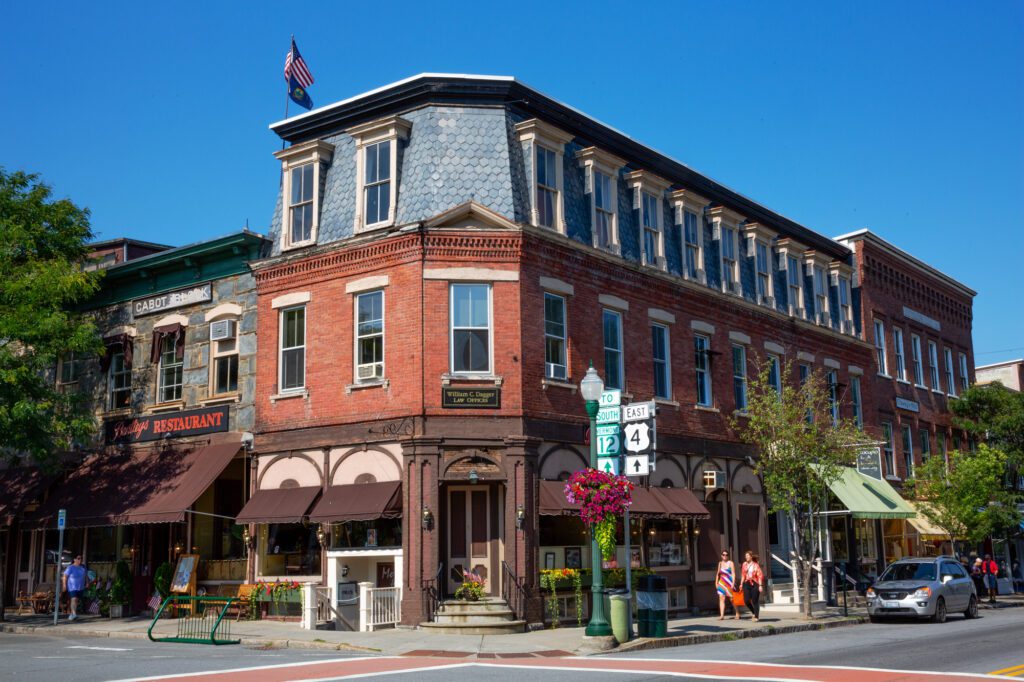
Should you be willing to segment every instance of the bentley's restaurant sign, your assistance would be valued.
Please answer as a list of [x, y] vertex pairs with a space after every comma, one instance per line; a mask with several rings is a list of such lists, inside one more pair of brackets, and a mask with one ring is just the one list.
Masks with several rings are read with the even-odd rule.
[[197, 286], [173, 291], [150, 297], [134, 300], [132, 304], [133, 314], [137, 317], [155, 313], [196, 303], [210, 301], [212, 297], [212, 283], [206, 283]]
[[153, 441], [166, 437], [173, 438], [228, 431], [228, 406], [210, 408], [180, 412], [166, 413], [148, 416], [113, 419], [105, 421], [105, 440], [107, 444], [114, 444]]

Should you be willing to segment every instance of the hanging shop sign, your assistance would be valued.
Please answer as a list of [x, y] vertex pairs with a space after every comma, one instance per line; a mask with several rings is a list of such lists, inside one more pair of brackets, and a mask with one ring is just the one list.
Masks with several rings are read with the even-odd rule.
[[133, 316], [139, 317], [193, 304], [212, 300], [212, 283], [207, 283], [196, 286], [167, 292], [162, 294], [134, 300], [132, 304]]
[[492, 388], [474, 388], [442, 387], [442, 407], [458, 409], [500, 409], [500, 389], [496, 387]]
[[876, 447], [874, 448], [867, 448], [857, 452], [857, 458], [856, 467], [859, 472], [863, 474], [879, 480], [883, 479], [881, 456], [881, 448]]
[[229, 411], [228, 405], [210, 408], [145, 416], [105, 420], [105, 443], [116, 444], [153, 441], [165, 438], [174, 438], [228, 431]]

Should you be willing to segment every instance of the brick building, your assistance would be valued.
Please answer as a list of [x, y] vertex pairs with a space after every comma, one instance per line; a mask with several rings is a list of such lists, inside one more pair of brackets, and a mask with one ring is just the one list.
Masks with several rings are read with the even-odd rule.
[[[569, 516], [560, 481], [587, 463], [585, 412], [577, 387], [591, 359], [609, 387], [621, 388], [627, 400], [658, 402], [658, 468], [637, 498], [633, 538], [639, 557], [618, 556], [619, 566], [631, 560], [668, 577], [673, 611], [714, 604], [713, 576], [719, 550], [769, 549], [763, 492], [750, 464], [753, 453], [731, 432], [727, 418], [744, 407], [747, 377], [763, 362], [792, 363], [792, 382], [813, 369], [828, 373], [840, 415], [869, 421], [879, 410], [865, 377], [874, 349], [864, 341], [851, 251], [511, 78], [422, 75], [272, 125], [289, 145], [277, 154], [284, 176], [271, 230], [272, 256], [253, 266], [258, 292], [259, 330], [254, 491], [238, 521], [251, 523], [257, 544], [254, 578], [288, 577], [321, 585], [336, 598], [359, 582], [402, 588], [401, 621], [411, 624], [428, 620], [428, 595], [453, 591], [465, 569], [485, 575], [493, 595], [519, 580], [532, 595], [520, 617], [533, 623], [543, 617], [538, 588], [540, 569], [589, 564], [583, 525]], [[724, 472], [723, 487], [705, 489], [704, 471]]]

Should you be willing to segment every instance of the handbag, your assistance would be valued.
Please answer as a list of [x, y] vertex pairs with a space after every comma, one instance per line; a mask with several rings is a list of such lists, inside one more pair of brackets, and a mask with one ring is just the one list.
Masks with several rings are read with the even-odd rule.
[[739, 589], [733, 592], [732, 601], [734, 607], [744, 606], [744, 595], [742, 589]]

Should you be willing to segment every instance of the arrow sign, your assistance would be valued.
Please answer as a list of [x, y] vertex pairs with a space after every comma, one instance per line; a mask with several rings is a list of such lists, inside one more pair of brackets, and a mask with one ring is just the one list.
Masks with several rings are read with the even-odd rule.
[[624, 429], [625, 441], [625, 447], [628, 452], [639, 453], [644, 452], [651, 448], [650, 431], [650, 426], [645, 422], [636, 422], [625, 425]]
[[645, 455], [628, 455], [626, 458], [626, 475], [632, 477], [646, 476], [650, 474], [649, 458]]
[[619, 475], [619, 465], [620, 459], [617, 457], [600, 457], [598, 460], [598, 469], [610, 475]]

